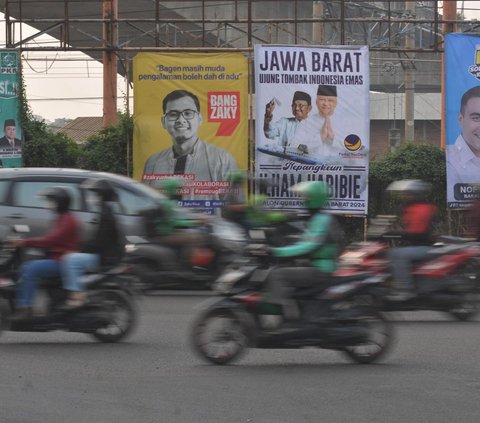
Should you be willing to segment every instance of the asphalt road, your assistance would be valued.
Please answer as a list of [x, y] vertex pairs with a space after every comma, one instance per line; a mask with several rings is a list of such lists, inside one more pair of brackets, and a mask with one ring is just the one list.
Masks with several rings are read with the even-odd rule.
[[222, 367], [203, 363], [189, 348], [188, 331], [196, 308], [205, 298], [198, 296], [163, 295], [144, 299], [142, 303], [143, 314], [138, 329], [126, 342], [112, 345], [97, 343], [86, 335], [59, 332], [44, 334], [16, 333], [4, 332], [0, 340], [0, 423], [150, 423], [275, 423], [402, 422], [467, 423], [480, 421], [480, 322], [458, 323], [439, 313], [404, 313], [395, 315], [398, 342], [381, 364], [367, 365], [352, 364], [338, 352], [313, 349], [297, 350], [251, 350], [236, 364]]

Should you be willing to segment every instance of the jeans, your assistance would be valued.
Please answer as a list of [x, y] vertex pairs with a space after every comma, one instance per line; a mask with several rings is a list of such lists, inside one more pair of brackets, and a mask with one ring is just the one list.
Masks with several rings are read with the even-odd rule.
[[20, 283], [17, 289], [17, 307], [29, 307], [33, 305], [34, 296], [38, 282], [41, 279], [52, 278], [60, 276], [60, 264], [58, 260], [48, 259], [41, 259], [25, 262], [20, 269]]
[[70, 253], [64, 255], [61, 260], [61, 269], [63, 284], [65, 289], [71, 291], [79, 292], [85, 290], [80, 281], [83, 274], [88, 270], [93, 270], [100, 266], [100, 257], [98, 254], [84, 253]]
[[389, 258], [391, 262], [392, 274], [396, 288], [401, 288], [409, 290], [414, 290], [413, 278], [411, 272], [412, 262], [416, 259], [421, 259], [433, 248], [430, 246], [410, 246], [408, 247], [401, 247], [392, 249], [389, 254]]

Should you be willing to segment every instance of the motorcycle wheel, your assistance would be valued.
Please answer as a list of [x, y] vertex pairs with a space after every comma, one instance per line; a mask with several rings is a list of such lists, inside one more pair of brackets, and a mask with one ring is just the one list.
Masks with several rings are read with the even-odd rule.
[[7, 330], [9, 326], [9, 320], [10, 308], [7, 301], [3, 299], [0, 299], [0, 334], [4, 331], [2, 330]]
[[476, 270], [471, 267], [467, 267], [461, 276], [465, 284], [465, 291], [462, 300], [455, 306], [448, 310], [448, 313], [460, 321], [466, 321], [470, 320], [476, 316], [480, 310], [479, 306], [480, 294], [480, 288], [477, 283], [476, 278]]
[[100, 291], [94, 294], [91, 303], [96, 305], [100, 308], [102, 315], [105, 314], [108, 322], [102, 327], [96, 329], [91, 335], [96, 339], [102, 342], [109, 343], [117, 342], [127, 337], [135, 327], [137, 322], [137, 312], [133, 302], [129, 297], [122, 292], [113, 290], [107, 291]]
[[479, 294], [475, 292], [471, 292], [473, 293], [466, 294], [461, 302], [454, 307], [449, 310], [448, 313], [460, 321], [467, 321], [472, 319], [478, 314], [479, 310]]
[[385, 355], [391, 346], [393, 339], [393, 326], [382, 313], [374, 309], [366, 308], [362, 314], [358, 318], [358, 323], [368, 329], [368, 339], [363, 343], [349, 346], [344, 348], [343, 352], [351, 359], [360, 364], [368, 364], [378, 360]]
[[211, 363], [219, 365], [227, 364], [240, 357], [244, 353], [249, 342], [249, 338], [246, 326], [236, 314], [230, 310], [226, 309], [213, 309], [208, 311], [198, 318], [193, 326], [192, 337], [193, 348], [202, 358]]

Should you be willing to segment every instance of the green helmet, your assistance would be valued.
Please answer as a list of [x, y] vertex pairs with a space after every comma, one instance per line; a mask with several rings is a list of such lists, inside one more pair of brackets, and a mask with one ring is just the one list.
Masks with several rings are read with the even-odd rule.
[[320, 181], [308, 181], [299, 183], [290, 188], [291, 191], [299, 194], [305, 198], [305, 208], [312, 210], [319, 209], [324, 207], [329, 197], [329, 188], [328, 184]]
[[177, 191], [183, 187], [183, 180], [179, 178], [168, 178], [160, 181], [160, 183], [156, 186], [161, 190], [162, 190], [164, 194], [170, 198], [171, 198], [175, 197], [178, 193]]

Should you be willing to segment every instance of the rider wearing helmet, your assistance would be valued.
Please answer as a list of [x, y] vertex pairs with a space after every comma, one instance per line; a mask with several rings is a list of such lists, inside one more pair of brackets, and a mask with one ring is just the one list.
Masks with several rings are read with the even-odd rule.
[[299, 267], [284, 267], [274, 270], [269, 278], [271, 282], [272, 302], [282, 304], [285, 318], [292, 319], [298, 317], [296, 303], [290, 299], [294, 288], [314, 286], [324, 281], [326, 277], [336, 270], [336, 259], [340, 251], [339, 242], [340, 229], [334, 216], [323, 211], [329, 197], [329, 188], [326, 183], [318, 181], [310, 181], [297, 184], [290, 190], [304, 196], [305, 206], [310, 215], [306, 228], [298, 242], [288, 246], [272, 248], [272, 252], [274, 256], [282, 258], [307, 258], [309, 266]]
[[426, 196], [430, 188], [430, 184], [424, 181], [415, 179], [410, 179], [392, 182], [386, 189], [389, 191], [398, 193], [403, 203], [400, 215], [401, 230], [396, 232], [388, 232], [387, 235], [395, 235], [409, 246], [392, 248], [389, 254], [396, 291], [391, 297], [394, 299], [403, 300], [412, 297], [414, 288], [411, 273], [411, 266], [414, 259], [422, 258], [431, 250], [434, 239], [432, 231], [433, 229], [433, 222], [437, 212], [436, 206], [426, 201]]
[[[243, 190], [243, 186], [247, 180], [247, 173], [243, 171], [236, 171], [231, 173], [230, 178], [230, 189], [225, 198], [225, 204], [223, 210], [223, 217], [229, 220], [237, 223], [249, 229], [262, 226], [270, 226], [280, 224], [288, 220], [288, 214], [278, 211], [266, 210], [264, 206], [266, 196], [261, 194], [252, 195], [250, 201], [246, 200]], [[264, 181], [258, 181], [259, 184]]]
[[119, 261], [123, 255], [124, 249], [124, 238], [118, 227], [115, 217], [112, 210], [112, 202], [117, 200], [116, 192], [109, 181], [101, 179], [88, 179], [82, 183], [81, 188], [92, 193], [99, 201], [94, 202], [98, 207], [98, 215], [99, 213], [98, 225], [94, 234], [82, 247], [80, 252], [74, 252], [66, 254], [62, 257], [61, 264], [62, 275], [64, 287], [69, 293], [64, 308], [68, 309], [82, 306], [85, 302], [86, 298], [84, 288], [80, 282], [81, 276], [88, 270], [93, 270], [101, 265], [111, 265]]
[[49, 206], [56, 214], [56, 219], [52, 228], [46, 236], [29, 238], [13, 242], [15, 246], [25, 247], [40, 248], [46, 251], [47, 258], [28, 261], [23, 264], [20, 269], [21, 276], [20, 277], [21, 282], [17, 289], [17, 308], [15, 313], [12, 317], [13, 321], [28, 318], [31, 314], [35, 291], [38, 281], [42, 278], [50, 278], [60, 276], [60, 261], [63, 255], [71, 251], [78, 250], [80, 243], [80, 224], [76, 217], [69, 210], [71, 199], [67, 189], [63, 187], [50, 187], [38, 195], [43, 198], [48, 202]]
[[222, 212], [223, 217], [231, 221], [241, 224], [245, 221], [246, 214], [250, 206], [246, 201], [244, 196], [243, 187], [247, 180], [247, 172], [237, 170], [231, 173], [229, 177], [230, 187], [224, 198], [224, 206]]
[[164, 194], [166, 196], [170, 199], [176, 201], [180, 201], [182, 198], [181, 190], [183, 186], [183, 180], [179, 178], [167, 178], [160, 181], [158, 187]]
[[141, 214], [144, 218], [146, 231], [149, 238], [153, 241], [151, 245], [143, 249], [152, 251], [161, 268], [165, 270], [176, 270], [190, 260], [195, 252], [206, 244], [206, 234], [198, 228], [209, 218], [205, 215], [190, 212], [190, 210], [179, 207], [178, 203], [181, 199], [181, 191], [184, 185], [182, 178], [167, 178], [158, 182], [155, 187], [159, 189], [167, 198], [163, 200], [153, 207], [142, 210]]

